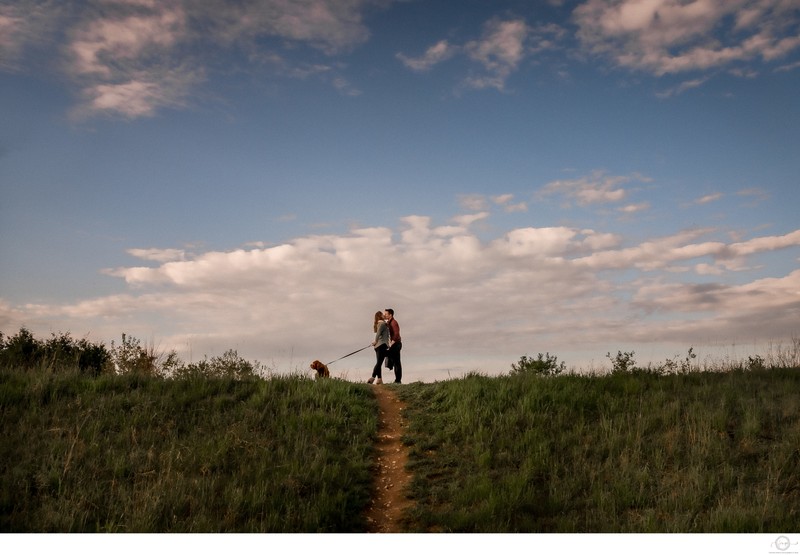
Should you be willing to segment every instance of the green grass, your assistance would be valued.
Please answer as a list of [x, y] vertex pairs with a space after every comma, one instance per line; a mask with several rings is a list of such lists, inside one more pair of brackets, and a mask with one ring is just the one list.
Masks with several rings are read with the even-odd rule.
[[134, 375], [87, 377], [74, 373], [22, 373], [0, 372], [0, 413], [4, 422], [0, 443], [0, 532], [296, 532], [363, 531], [359, 515], [370, 496], [373, 439], [377, 429], [376, 404], [368, 388], [334, 380], [316, 382], [300, 377], [274, 377], [268, 380], [200, 379], [172, 380]]
[[800, 374], [797, 370], [767, 369], [758, 371], [707, 372], [678, 375], [657, 375], [644, 372], [589, 377], [572, 375], [551, 377], [519, 376], [492, 378], [477, 375], [438, 384], [414, 384], [397, 390], [408, 403], [410, 429], [406, 439], [411, 448], [411, 466], [414, 472], [413, 495], [416, 505], [408, 521], [414, 531], [495, 532], [771, 532], [793, 530], [800, 519]]
[[[0, 337], [0, 532], [364, 532], [363, 514], [370, 501], [379, 411], [370, 386], [338, 380], [311, 380], [302, 376], [261, 375], [261, 366], [242, 360], [235, 351], [188, 365], [171, 355], [164, 357], [123, 336], [122, 345], [109, 349], [62, 335], [43, 342], [24, 330], [12, 338]], [[460, 379], [389, 387], [405, 401], [413, 505], [403, 521], [410, 532], [644, 532], [784, 533], [796, 529], [800, 518], [800, 341], [781, 353], [781, 365], [759, 357], [694, 367], [692, 354], [655, 367], [637, 368], [632, 353], [617, 353], [610, 375], [565, 374], [554, 356], [521, 359], [508, 376], [490, 377], [475, 373]]]

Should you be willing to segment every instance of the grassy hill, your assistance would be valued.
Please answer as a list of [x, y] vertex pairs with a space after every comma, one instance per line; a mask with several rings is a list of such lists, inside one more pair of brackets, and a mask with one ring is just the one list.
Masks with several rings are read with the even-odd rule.
[[133, 375], [89, 377], [61, 372], [47, 375], [2, 372], [0, 376], [0, 410], [4, 423], [0, 438], [0, 530], [18, 532], [278, 532], [361, 531], [360, 521], [355, 517], [370, 498], [371, 441], [377, 426], [375, 402], [367, 388], [333, 380], [317, 383], [297, 377], [242, 380], [231, 378], [166, 379]]
[[[362, 514], [369, 501], [378, 414], [370, 386], [338, 380], [314, 381], [302, 376], [262, 376], [234, 353], [188, 366], [168, 356], [160, 360], [130, 339], [109, 350], [60, 336], [45, 342], [24, 334], [0, 340], [0, 532], [363, 532]], [[404, 524], [412, 532], [784, 532], [794, 530], [800, 518], [800, 369], [749, 363], [720, 371], [687, 368], [647, 369], [618, 364], [613, 373], [601, 377], [541, 372], [541, 367], [516, 366], [511, 374], [494, 378], [477, 374], [442, 382], [389, 386], [405, 401], [414, 505]]]
[[430, 385], [412, 383], [400, 392], [410, 405], [408, 438], [414, 475], [413, 494], [417, 503], [408, 525], [414, 530], [476, 532], [769, 532], [796, 530], [800, 517], [800, 372], [796, 369], [761, 369], [672, 375], [634, 372], [595, 377], [565, 375], [546, 378], [531, 375], [495, 378], [473, 375], [461, 380]]

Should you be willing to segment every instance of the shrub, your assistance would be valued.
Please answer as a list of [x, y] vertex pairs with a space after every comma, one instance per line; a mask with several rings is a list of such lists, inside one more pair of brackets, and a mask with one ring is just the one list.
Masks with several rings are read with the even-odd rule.
[[7, 338], [0, 332], [0, 365], [6, 368], [18, 368], [24, 370], [29, 370], [42, 366], [51, 370], [77, 368], [81, 374], [97, 376], [106, 371], [111, 357], [104, 344], [94, 344], [85, 339], [76, 340], [71, 337], [69, 333], [52, 334], [50, 339], [43, 341], [35, 338], [30, 331], [23, 327], [16, 335]]
[[690, 347], [686, 356], [684, 359], [679, 361], [677, 356], [671, 359], [668, 359], [659, 367], [660, 373], [675, 373], [686, 374], [692, 371], [692, 362], [697, 356], [693, 351], [693, 347]]
[[759, 355], [749, 356], [747, 364], [746, 369], [750, 371], [761, 371], [766, 369], [764, 358]]
[[633, 371], [635, 367], [634, 351], [624, 353], [619, 350], [617, 354], [613, 359], [609, 352], [606, 356], [612, 362], [612, 374], [617, 373], [628, 373]]
[[210, 359], [206, 358], [200, 361], [186, 365], [177, 365], [173, 374], [176, 378], [184, 379], [204, 377], [209, 378], [229, 378], [242, 379], [256, 377], [261, 366], [258, 362], [250, 362], [242, 358], [236, 350], [230, 349], [221, 355]]
[[142, 346], [139, 340], [123, 333], [121, 337], [121, 344], [116, 347], [112, 340], [111, 349], [111, 358], [116, 372], [122, 374], [127, 374], [131, 373], [152, 376], [156, 376], [161, 374], [159, 367], [156, 363], [159, 357], [152, 346], [147, 348]]
[[42, 356], [42, 342], [33, 337], [30, 331], [23, 327], [19, 331], [16, 335], [8, 338], [2, 337], [2, 352], [0, 359], [5, 366], [17, 366], [28, 368], [37, 364]]
[[69, 333], [53, 334], [51, 338], [45, 341], [35, 338], [29, 330], [22, 328], [16, 335], [9, 337], [0, 332], [0, 367], [28, 371], [39, 369], [64, 371], [77, 369], [81, 375], [98, 376], [104, 373], [169, 378], [224, 378], [243, 379], [259, 377], [263, 367], [258, 361], [250, 362], [241, 357], [236, 350], [227, 350], [222, 355], [204, 359], [196, 363], [185, 364], [174, 351], [160, 352], [150, 345], [143, 345], [139, 339], [123, 333], [119, 345], [112, 341], [110, 349], [102, 344], [94, 344], [85, 339], [74, 340]]
[[528, 375], [553, 376], [561, 374], [565, 369], [565, 362], [557, 363], [557, 356], [551, 356], [548, 351], [545, 355], [539, 353], [536, 359], [530, 358], [526, 355], [522, 356], [517, 364], [512, 364], [511, 375]]

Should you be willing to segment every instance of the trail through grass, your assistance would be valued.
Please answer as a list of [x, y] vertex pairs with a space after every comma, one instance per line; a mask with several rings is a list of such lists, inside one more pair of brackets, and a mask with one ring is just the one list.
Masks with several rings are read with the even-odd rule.
[[403, 413], [406, 405], [397, 397], [397, 386], [377, 385], [372, 390], [377, 399], [380, 418], [375, 458], [373, 495], [365, 516], [369, 532], [395, 533], [404, 531], [409, 527], [405, 520], [408, 510], [412, 503], [408, 497], [408, 488], [412, 478], [407, 468], [408, 449], [402, 440], [405, 428]]
[[[443, 382], [383, 387], [406, 403], [404, 430], [393, 437], [408, 449], [409, 490], [397, 489], [404, 506], [388, 519], [413, 532], [792, 532], [800, 520], [800, 369], [764, 367], [746, 370], [702, 371], [663, 375], [635, 370], [600, 376], [519, 372], [510, 376], [488, 377], [477, 374]], [[366, 517], [380, 472], [378, 433], [380, 410], [372, 386], [337, 380], [311, 380], [301, 376], [205, 375], [187, 372], [176, 378], [137, 373], [92, 375], [81, 368], [44, 365], [20, 368], [0, 365], [0, 532], [361, 532], [372, 530]]]

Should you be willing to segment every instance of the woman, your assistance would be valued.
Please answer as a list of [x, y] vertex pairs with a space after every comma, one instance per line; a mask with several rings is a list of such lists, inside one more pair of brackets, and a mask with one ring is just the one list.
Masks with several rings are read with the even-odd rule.
[[375, 337], [372, 343], [376, 353], [376, 363], [373, 369], [372, 375], [367, 383], [383, 384], [381, 370], [384, 360], [388, 354], [389, 346], [389, 330], [387, 325], [383, 318], [383, 311], [377, 311], [374, 316], [374, 321], [373, 330], [375, 333]]

